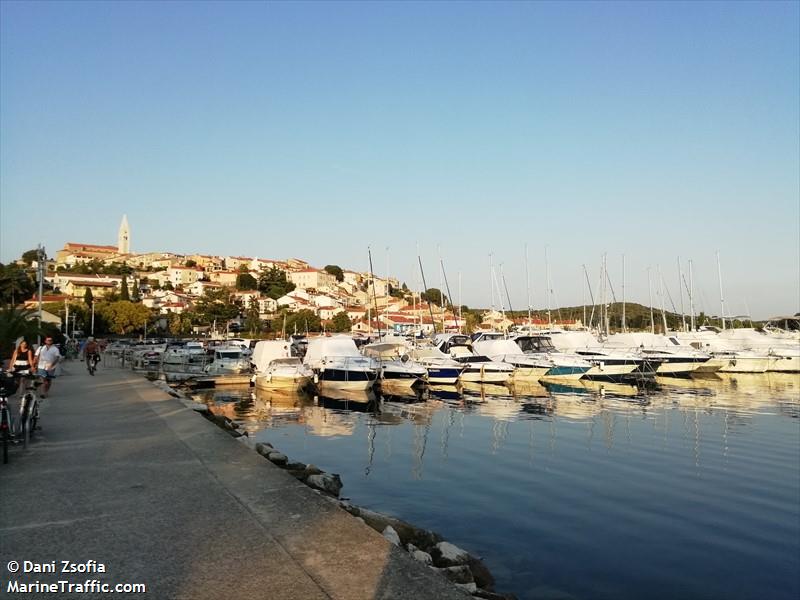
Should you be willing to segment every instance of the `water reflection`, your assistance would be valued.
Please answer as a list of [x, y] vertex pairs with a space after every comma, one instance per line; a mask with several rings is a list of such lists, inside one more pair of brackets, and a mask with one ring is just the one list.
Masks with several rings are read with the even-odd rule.
[[[538, 590], [555, 587], [574, 598], [766, 597], [791, 599], [800, 591], [784, 557], [798, 555], [800, 478], [800, 375], [751, 375], [730, 374], [699, 379], [660, 378], [646, 386], [577, 382], [573, 385], [480, 386], [439, 387], [380, 394], [297, 395], [242, 388], [210, 390], [196, 394], [215, 411], [242, 422], [255, 438], [272, 442], [294, 460], [313, 463], [342, 475], [347, 495], [357, 503], [383, 510], [439, 531], [475, 553], [485, 556], [501, 588], [529, 600], [541, 598]], [[656, 569], [651, 562], [654, 540], [658, 540], [659, 559], [670, 569]], [[566, 556], [581, 562], [583, 576], [576, 578]], [[674, 586], [676, 572], [681, 572], [681, 590]]]
[[[331, 420], [328, 414], [349, 415], [360, 412], [371, 416], [381, 425], [401, 425], [405, 423], [431, 423], [437, 411], [451, 411], [508, 423], [523, 420], [560, 419], [578, 421], [595, 419], [606, 413], [637, 415], [652, 418], [657, 424], [666, 420], [665, 411], [673, 410], [688, 414], [698, 411], [709, 415], [724, 414], [726, 427], [745, 425], [751, 416], [759, 414], [775, 414], [798, 419], [800, 415], [800, 377], [793, 374], [708, 375], [702, 379], [657, 378], [654, 385], [643, 387], [633, 385], [585, 381], [572, 384], [529, 384], [511, 387], [471, 383], [460, 386], [439, 386], [417, 389], [404, 389], [391, 393], [377, 394], [371, 391], [340, 391], [314, 396], [298, 393], [268, 391], [245, 387], [231, 387], [196, 392], [196, 398], [209, 404], [216, 413], [263, 427], [279, 426], [286, 423], [309, 423], [312, 431], [329, 432], [331, 428], [317, 425]], [[341, 435], [354, 431], [356, 419], [346, 417], [347, 426], [337, 428]]]

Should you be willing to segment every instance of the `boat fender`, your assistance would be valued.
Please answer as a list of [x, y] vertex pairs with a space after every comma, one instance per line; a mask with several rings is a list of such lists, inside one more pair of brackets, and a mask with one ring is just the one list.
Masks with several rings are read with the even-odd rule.
[[313, 379], [314, 383], [317, 384], [319, 383], [319, 375], [316, 373], [315, 372]]

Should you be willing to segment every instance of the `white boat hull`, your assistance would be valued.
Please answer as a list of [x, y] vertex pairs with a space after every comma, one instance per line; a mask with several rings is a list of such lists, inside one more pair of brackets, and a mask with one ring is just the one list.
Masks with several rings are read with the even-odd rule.
[[593, 366], [583, 375], [587, 378], [598, 377], [619, 377], [633, 373], [637, 369], [638, 365], [634, 363], [618, 364], [610, 364], [606, 363], [594, 364], [596, 361], [592, 359]]
[[297, 376], [293, 377], [285, 376], [276, 376], [260, 375], [255, 378], [255, 387], [259, 389], [268, 390], [299, 391], [311, 385], [311, 378], [307, 376]]
[[516, 367], [512, 376], [512, 382], [517, 383], [534, 383], [539, 381], [546, 374], [550, 367]]
[[461, 376], [461, 380], [465, 382], [480, 383], [490, 383], [503, 384], [508, 382], [511, 378], [513, 372], [507, 371], [497, 371], [483, 370], [474, 370], [476, 371], [465, 370]]
[[772, 372], [800, 372], [800, 356], [791, 356], [787, 357], [783, 356], [773, 356], [769, 358], [768, 368], [767, 371]]
[[316, 386], [320, 392], [324, 392], [328, 390], [355, 391], [363, 391], [372, 389], [375, 383], [375, 379], [371, 380], [349, 381], [321, 380], [316, 383]]
[[726, 365], [719, 370], [720, 373], [763, 373], [767, 371], [769, 364], [769, 358], [765, 357], [761, 358], [757, 357], [737, 357], [726, 360]]
[[658, 367], [656, 371], [657, 375], [673, 375], [688, 374], [697, 370], [703, 363], [691, 361], [681, 362], [675, 361], [673, 362], [662, 362]]

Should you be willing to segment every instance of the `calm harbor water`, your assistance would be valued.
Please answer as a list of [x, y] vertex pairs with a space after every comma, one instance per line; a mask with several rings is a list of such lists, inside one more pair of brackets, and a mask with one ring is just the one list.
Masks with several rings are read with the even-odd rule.
[[338, 398], [304, 397], [270, 394], [247, 388], [220, 389], [199, 394], [217, 412], [242, 421], [258, 441], [268, 441], [290, 457], [342, 475], [344, 495], [356, 504], [391, 514], [442, 534], [446, 539], [483, 558], [496, 578], [498, 590], [516, 593], [521, 599], [794, 599], [800, 596], [800, 375], [771, 374], [728, 376], [697, 380], [664, 378], [648, 389], [609, 384], [520, 388], [513, 394], [505, 387], [476, 386], [459, 393], [453, 389], [425, 391], [421, 397], [351, 395]]

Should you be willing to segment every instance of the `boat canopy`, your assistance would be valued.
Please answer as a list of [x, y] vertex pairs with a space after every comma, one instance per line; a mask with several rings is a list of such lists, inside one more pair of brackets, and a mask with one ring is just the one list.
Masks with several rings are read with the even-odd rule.
[[275, 340], [273, 341], [260, 341], [256, 343], [251, 361], [253, 362], [257, 371], [261, 371], [265, 370], [271, 361], [280, 358], [287, 358], [292, 357], [292, 346], [291, 342], [283, 340]]
[[339, 336], [314, 338], [308, 340], [308, 348], [304, 359], [306, 363], [320, 361], [326, 357], [362, 357], [358, 350], [354, 341], [351, 337], [341, 335]]
[[479, 341], [474, 343], [474, 349], [478, 354], [490, 357], [503, 356], [516, 356], [524, 354], [522, 350], [514, 341], [507, 339], [491, 339]]

